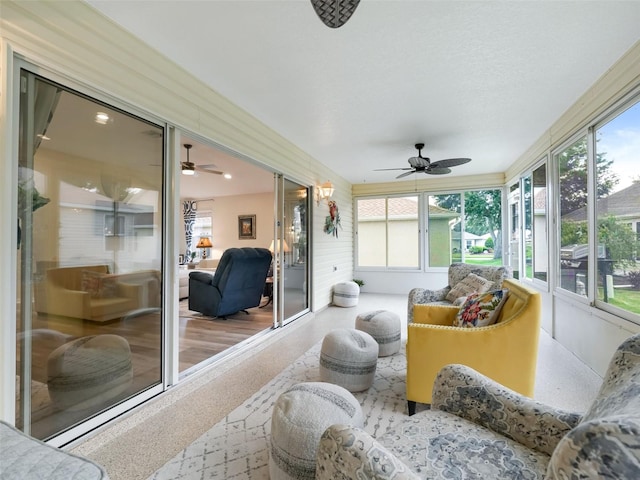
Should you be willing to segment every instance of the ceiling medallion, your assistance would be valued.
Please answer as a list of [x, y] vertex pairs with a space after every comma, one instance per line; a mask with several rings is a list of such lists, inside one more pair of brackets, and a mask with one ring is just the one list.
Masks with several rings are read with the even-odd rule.
[[311, 0], [314, 9], [319, 17], [325, 25], [331, 28], [338, 28], [345, 24], [352, 15], [358, 5], [360, 0]]

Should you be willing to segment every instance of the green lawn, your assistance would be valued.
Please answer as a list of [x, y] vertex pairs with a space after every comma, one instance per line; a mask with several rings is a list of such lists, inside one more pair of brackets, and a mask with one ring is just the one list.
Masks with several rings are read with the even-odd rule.
[[[608, 303], [625, 310], [635, 313], [640, 314], [640, 291], [627, 289], [615, 289], [614, 298], [609, 298]], [[598, 298], [603, 301], [603, 291], [600, 287], [598, 290]]]
[[478, 254], [476, 255], [465, 255], [465, 263], [472, 264], [480, 265], [497, 266], [502, 266], [502, 259], [494, 259], [492, 254]]
[[[614, 298], [610, 298], [608, 303], [617, 307], [628, 311], [634, 313], [640, 314], [640, 291], [628, 289], [616, 289]], [[479, 265], [485, 265], [498, 266], [502, 265], [502, 260], [493, 258], [492, 254], [481, 254], [477, 255], [465, 255], [465, 263]], [[599, 299], [603, 301], [603, 294], [602, 289], [599, 289]], [[459, 257], [456, 261], [460, 261]], [[529, 272], [529, 276], [531, 276], [531, 272]], [[532, 267], [526, 267], [529, 269]]]

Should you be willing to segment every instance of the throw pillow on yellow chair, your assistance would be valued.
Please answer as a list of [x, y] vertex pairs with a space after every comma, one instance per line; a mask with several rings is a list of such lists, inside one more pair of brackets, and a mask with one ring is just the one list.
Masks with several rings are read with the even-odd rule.
[[540, 323], [541, 303], [540, 294], [515, 280], [507, 279], [502, 286], [509, 291], [507, 299], [501, 309], [496, 323], [485, 327], [465, 328], [452, 326], [460, 307], [424, 304], [414, 306], [412, 323], [408, 323], [407, 356], [407, 397], [410, 415], [415, 412], [416, 402], [430, 404], [433, 383], [438, 371], [447, 364], [463, 364], [471, 367], [509, 388], [529, 397], [533, 397]]

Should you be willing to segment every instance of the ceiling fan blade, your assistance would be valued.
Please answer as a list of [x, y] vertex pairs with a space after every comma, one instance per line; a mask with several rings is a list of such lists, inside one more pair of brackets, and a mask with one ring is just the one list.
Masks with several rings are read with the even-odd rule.
[[412, 170], [411, 166], [406, 168], [395, 168], [377, 169], [372, 170], [374, 171], [383, 171], [400, 170]]
[[412, 171], [405, 172], [397, 176], [396, 175], [396, 179], [402, 178], [412, 174], [416, 172], [416, 170], [412, 169], [410, 170]]
[[432, 168], [426, 169], [423, 171], [427, 174], [436, 175], [441, 175], [451, 173], [451, 170], [448, 168]]
[[409, 164], [414, 168], [419, 167], [428, 167], [430, 164], [430, 159], [428, 158], [417, 156], [419, 157], [412, 157], [408, 159]]
[[434, 168], [445, 168], [457, 166], [470, 162], [472, 160], [469, 158], [452, 158], [448, 159], [445, 159], [433, 162], [431, 165]]
[[206, 165], [196, 165], [195, 168], [196, 170], [204, 172], [214, 174], [221, 175], [225, 172], [214, 170], [209, 169]]

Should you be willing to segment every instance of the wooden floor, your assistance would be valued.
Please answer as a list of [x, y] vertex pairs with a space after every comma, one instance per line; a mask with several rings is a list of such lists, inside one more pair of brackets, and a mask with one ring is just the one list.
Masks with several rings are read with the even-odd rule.
[[[32, 330], [53, 331], [67, 336], [66, 340], [94, 335], [113, 334], [125, 338], [130, 346], [133, 371], [133, 379], [127, 390], [109, 399], [102, 406], [98, 405], [91, 411], [60, 410], [51, 403], [46, 386], [48, 356], [58, 346], [48, 342], [41, 342], [34, 336], [32, 356], [33, 361], [32, 404], [32, 435], [44, 439], [98, 412], [104, 408], [134, 395], [161, 382], [162, 343], [161, 312], [151, 309], [115, 321], [100, 323], [40, 314], [34, 317]], [[273, 326], [273, 312], [271, 303], [265, 307], [248, 309], [248, 314], [240, 312], [224, 319], [207, 317], [199, 313], [188, 310], [187, 299], [180, 302], [179, 319], [179, 369], [181, 373]], [[16, 404], [16, 411], [20, 411], [20, 406]]]
[[273, 316], [272, 303], [262, 308], [253, 308], [248, 310], [249, 314], [239, 312], [224, 319], [207, 317], [199, 313], [188, 310], [187, 305], [187, 300], [181, 300], [180, 305], [180, 336], [179, 367], [180, 373], [203, 361], [208, 359], [250, 338], [256, 334], [272, 327], [273, 323]]

